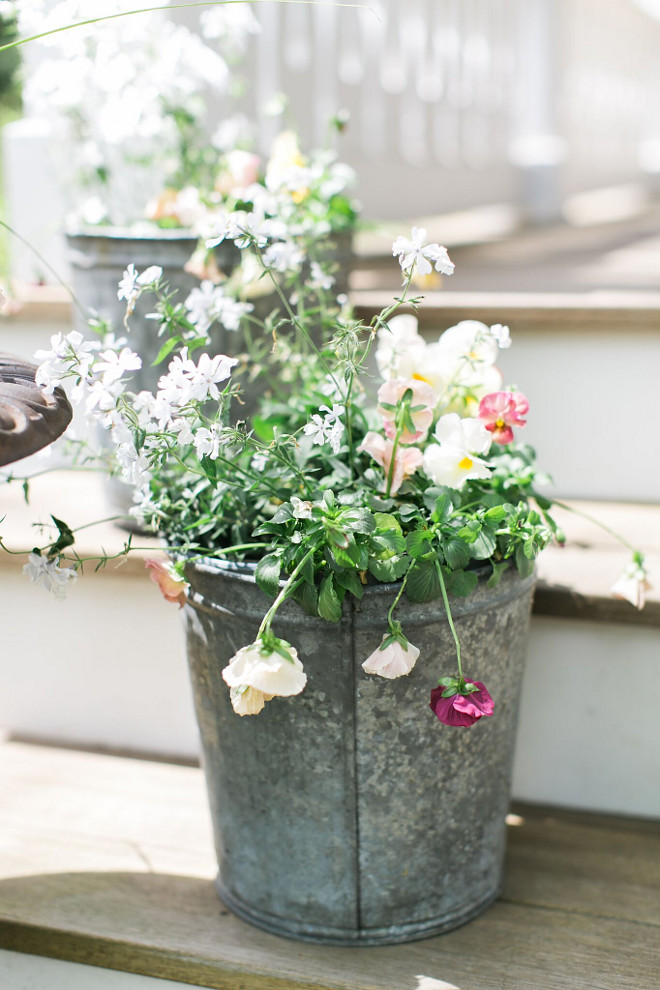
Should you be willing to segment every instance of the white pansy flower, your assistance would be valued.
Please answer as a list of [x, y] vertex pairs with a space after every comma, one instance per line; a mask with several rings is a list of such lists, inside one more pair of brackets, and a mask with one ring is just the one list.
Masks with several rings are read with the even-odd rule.
[[453, 412], [439, 418], [434, 435], [439, 442], [429, 444], [423, 452], [423, 468], [428, 478], [438, 485], [444, 485], [459, 490], [468, 479], [490, 478], [491, 467], [477, 455], [487, 453], [491, 445], [492, 437], [480, 420], [469, 418], [462, 418]]
[[424, 367], [424, 354], [427, 345], [418, 332], [418, 318], [411, 314], [401, 314], [392, 318], [388, 322], [389, 329], [381, 328], [378, 332], [377, 339], [376, 362], [381, 375], [385, 380], [398, 378], [409, 379], [415, 376], [420, 377], [417, 373], [419, 369]]
[[[377, 675], [385, 678], [392, 679], [409, 674], [413, 668], [419, 656], [420, 650], [409, 642], [406, 648], [399, 640], [393, 639], [387, 646], [378, 648], [363, 662], [362, 666], [366, 673]], [[390, 637], [386, 633], [383, 637], [382, 644]]]
[[239, 686], [230, 689], [230, 698], [233, 710], [237, 714], [241, 716], [258, 714], [264, 707], [266, 702], [272, 700], [273, 696], [265, 693], [249, 686]]
[[28, 560], [23, 569], [23, 573], [29, 577], [32, 582], [50, 592], [59, 600], [63, 600], [66, 596], [66, 592], [69, 585], [75, 582], [78, 573], [72, 568], [61, 568], [58, 560], [52, 560], [32, 552], [28, 556]]
[[287, 657], [276, 651], [268, 652], [261, 640], [242, 648], [232, 657], [229, 663], [222, 671], [222, 677], [230, 688], [253, 688], [265, 695], [285, 697], [297, 695], [304, 689], [307, 679], [295, 648], [280, 639], [279, 644]]
[[447, 275], [452, 275], [455, 267], [449, 258], [446, 248], [436, 243], [426, 244], [427, 232], [425, 228], [413, 227], [410, 239], [401, 236], [397, 237], [392, 246], [392, 254], [398, 258], [403, 272], [411, 272], [416, 270], [419, 275], [429, 275], [434, 267], [437, 271]]

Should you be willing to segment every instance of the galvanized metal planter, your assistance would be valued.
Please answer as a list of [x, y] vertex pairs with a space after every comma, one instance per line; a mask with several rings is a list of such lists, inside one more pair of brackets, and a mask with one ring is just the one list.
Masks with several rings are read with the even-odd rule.
[[471, 597], [451, 602], [469, 677], [484, 681], [497, 702], [495, 716], [466, 729], [441, 726], [429, 708], [429, 693], [441, 676], [455, 672], [454, 650], [442, 604], [403, 605], [397, 614], [421, 655], [411, 675], [390, 681], [364, 674], [360, 664], [379, 643], [396, 586], [370, 586], [359, 604], [347, 595], [341, 621], [335, 625], [309, 617], [293, 603], [285, 603], [273, 630], [297, 647], [309, 678], [302, 696], [272, 700], [257, 717], [239, 717], [233, 713], [221, 670], [239, 648], [252, 642], [269, 601], [254, 584], [250, 566], [212, 563], [189, 565], [190, 603], [186, 609], [189, 660], [219, 862], [218, 895], [235, 913], [269, 931], [301, 939], [344, 945], [394, 943], [442, 933], [475, 917], [496, 898], [501, 885], [512, 760], [533, 582], [505, 572], [498, 589], [488, 590], [483, 579]]
[[[133, 232], [129, 229], [109, 227], [91, 227], [67, 233], [68, 256], [71, 267], [73, 289], [85, 312], [93, 310], [105, 319], [111, 320], [117, 333], [123, 333], [123, 322], [126, 311], [126, 301], [117, 299], [117, 287], [124, 271], [131, 262], [140, 272], [153, 265], [161, 267], [165, 278], [173, 290], [178, 290], [178, 301], [183, 301], [191, 290], [200, 284], [199, 278], [183, 270], [198, 244], [198, 238], [189, 230], [180, 229]], [[157, 336], [155, 321], [146, 318], [153, 309], [153, 298], [138, 301], [130, 321], [130, 346], [142, 356], [142, 368], [131, 376], [131, 390], [156, 390], [158, 379], [164, 372], [163, 366], [151, 367], [164, 341]], [[219, 266], [228, 272], [237, 264], [239, 253], [232, 243], [226, 242], [215, 252]], [[224, 339], [221, 328], [214, 328], [213, 351], [223, 352]], [[84, 314], [75, 310], [76, 328], [87, 335], [87, 322]]]

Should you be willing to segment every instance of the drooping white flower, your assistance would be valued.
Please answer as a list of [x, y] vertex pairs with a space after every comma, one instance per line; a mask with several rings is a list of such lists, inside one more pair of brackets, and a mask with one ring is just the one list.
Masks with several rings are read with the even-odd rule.
[[642, 561], [634, 559], [625, 569], [620, 577], [611, 588], [611, 594], [616, 598], [626, 600], [640, 610], [645, 606], [646, 594], [652, 587], [648, 580], [647, 573]]
[[397, 237], [392, 246], [393, 256], [398, 257], [402, 270], [406, 272], [416, 270], [419, 275], [429, 275], [434, 267], [439, 272], [448, 275], [452, 274], [455, 266], [451, 261], [445, 248], [436, 243], [425, 244], [427, 233], [425, 228], [412, 227], [411, 240], [402, 236]]
[[[383, 637], [381, 645], [363, 662], [362, 666], [366, 673], [377, 675], [385, 678], [392, 679], [409, 674], [415, 665], [420, 653], [419, 649], [409, 642], [406, 647], [398, 640], [386, 634]], [[383, 649], [383, 645], [388, 639], [392, 640]]]
[[48, 558], [32, 552], [28, 556], [28, 560], [23, 569], [23, 573], [27, 575], [33, 583], [44, 588], [55, 596], [59, 600], [65, 599], [68, 586], [74, 583], [77, 578], [77, 572], [72, 568], [67, 567], [63, 568], [59, 565], [59, 558], [50, 560]]
[[[299, 694], [305, 687], [307, 678], [297, 654], [296, 649], [280, 639], [278, 643], [285, 655], [275, 650], [268, 652], [263, 642], [259, 641], [240, 649], [231, 659], [229, 663], [222, 671], [222, 677], [231, 689], [251, 688], [270, 696], [288, 697]], [[238, 702], [238, 691], [235, 698]]]
[[470, 418], [462, 418], [453, 412], [438, 419], [435, 432], [438, 443], [429, 444], [423, 452], [423, 468], [425, 473], [435, 484], [460, 489], [468, 479], [490, 478], [491, 467], [478, 455], [486, 453], [490, 449], [492, 438], [481, 421]]
[[263, 692], [250, 686], [245, 685], [230, 688], [230, 698], [233, 710], [237, 714], [241, 716], [258, 714], [264, 707], [266, 702], [271, 700], [274, 696]]

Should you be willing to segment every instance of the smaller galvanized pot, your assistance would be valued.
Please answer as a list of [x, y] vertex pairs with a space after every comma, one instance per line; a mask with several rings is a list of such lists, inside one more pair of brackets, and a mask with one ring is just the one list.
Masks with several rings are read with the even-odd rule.
[[269, 601], [254, 584], [251, 566], [210, 563], [189, 565], [190, 603], [185, 610], [190, 668], [219, 862], [217, 888], [221, 899], [238, 915], [269, 931], [301, 939], [345, 945], [395, 943], [442, 933], [475, 917], [496, 898], [501, 885], [511, 771], [533, 581], [506, 571], [498, 588], [491, 591], [482, 579], [470, 598], [453, 600], [452, 608], [463, 651], [466, 677], [484, 681], [496, 701], [495, 715], [465, 729], [441, 725], [428, 707], [430, 692], [441, 676], [455, 673], [455, 651], [442, 604], [412, 605], [402, 602], [396, 614], [420, 655], [413, 672], [392, 682], [365, 674], [360, 664], [380, 643], [396, 585], [369, 586], [361, 603], [347, 596], [339, 624], [308, 617], [291, 601], [278, 614], [273, 630], [296, 647], [309, 678], [301, 696], [272, 700], [256, 718], [234, 715], [221, 671], [237, 649], [252, 642]]

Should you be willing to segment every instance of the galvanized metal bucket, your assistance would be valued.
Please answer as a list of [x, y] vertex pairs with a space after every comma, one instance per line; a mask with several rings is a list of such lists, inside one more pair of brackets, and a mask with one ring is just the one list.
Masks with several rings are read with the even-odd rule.
[[[85, 314], [92, 310], [103, 318], [111, 321], [117, 334], [123, 334], [126, 301], [117, 299], [117, 287], [124, 271], [131, 262], [140, 273], [153, 265], [161, 267], [171, 289], [178, 291], [177, 302], [183, 302], [191, 290], [201, 284], [197, 277], [185, 271], [185, 267], [197, 245], [199, 239], [191, 231], [181, 229], [145, 231], [136, 233], [126, 228], [101, 228], [91, 227], [66, 234], [73, 290]], [[130, 320], [130, 345], [142, 357], [142, 368], [132, 374], [130, 387], [133, 391], [156, 390], [158, 379], [164, 372], [164, 366], [151, 367], [165, 341], [157, 336], [157, 324], [147, 316], [153, 309], [153, 296], [138, 301]], [[239, 253], [232, 243], [226, 242], [216, 250], [216, 262], [228, 274], [239, 260]], [[222, 328], [214, 328], [213, 352], [223, 352]], [[75, 310], [76, 328], [87, 335], [87, 318], [80, 311]]]
[[507, 572], [496, 590], [487, 589], [484, 578], [470, 598], [453, 600], [452, 608], [463, 651], [466, 676], [485, 682], [495, 700], [495, 715], [465, 729], [441, 725], [429, 709], [429, 696], [439, 677], [455, 671], [455, 653], [442, 604], [401, 605], [397, 613], [409, 638], [422, 652], [412, 673], [393, 681], [364, 674], [360, 664], [379, 645], [396, 585], [373, 585], [360, 603], [347, 596], [341, 621], [335, 625], [307, 616], [295, 603], [287, 602], [274, 623], [274, 631], [296, 646], [309, 678], [305, 692], [295, 698], [271, 700], [257, 717], [235, 716], [221, 672], [235, 651], [253, 641], [268, 601], [253, 582], [251, 566], [210, 563], [189, 565], [190, 603], [185, 609], [189, 660], [219, 864], [217, 893], [236, 914], [271, 932], [306, 940], [344, 945], [396, 943], [442, 933], [480, 914], [497, 896], [501, 885], [512, 761], [533, 581]]

